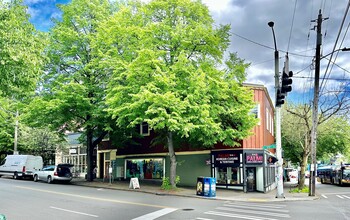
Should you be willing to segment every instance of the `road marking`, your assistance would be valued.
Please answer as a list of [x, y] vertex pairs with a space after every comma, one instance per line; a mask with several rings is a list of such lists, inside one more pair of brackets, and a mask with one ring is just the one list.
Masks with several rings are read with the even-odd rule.
[[324, 198], [328, 198], [326, 195], [322, 194], [321, 196]]
[[195, 219], [199, 220], [212, 220], [214, 219], [203, 218], [198, 217], [198, 218]]
[[58, 195], [62, 195], [72, 197], [87, 199], [95, 200], [99, 201], [117, 203], [126, 204], [142, 206], [160, 208], [170, 208], [166, 206], [154, 205], [142, 203], [133, 202], [123, 201], [121, 200], [107, 199], [95, 197], [86, 196], [78, 195], [67, 193], [52, 191], [39, 189], [21, 186], [14, 186], [18, 188], [41, 192], [54, 194]]
[[166, 208], [150, 213], [147, 214], [139, 217], [137, 218], [132, 219], [134, 220], [152, 220], [160, 217], [175, 211], [178, 209], [170, 208]]
[[342, 196], [348, 199], [350, 199], [350, 197], [345, 195]]
[[335, 195], [339, 198], [344, 199], [342, 196], [338, 195]]
[[261, 206], [255, 205], [245, 206], [242, 204], [227, 204], [223, 205], [226, 207], [235, 208], [254, 210], [260, 210], [264, 211], [268, 209], [272, 209], [277, 212], [280, 212], [285, 213], [290, 211], [283, 209], [285, 207], [280, 207], [272, 205], [273, 206], [267, 206], [265, 205]]
[[73, 213], [87, 216], [98, 218], [99, 216], [86, 213], [75, 211], [61, 208], [50, 206], [50, 208], [62, 211]]
[[[290, 215], [288, 213], [289, 211], [287, 210], [283, 210], [288, 212], [283, 213], [278, 213], [263, 211], [259, 210], [245, 209], [230, 208], [224, 207], [219, 207], [215, 209], [226, 211], [232, 212], [236, 214], [241, 213], [256, 214], [260, 216], [260, 215], [269, 216], [277, 217], [290, 218]], [[283, 211], [281, 210], [272, 210], [275, 211]]]
[[220, 216], [228, 217], [233, 218], [238, 218], [252, 220], [278, 220], [276, 219], [271, 218], [267, 218], [256, 216], [240, 215], [230, 213], [226, 213], [220, 212], [208, 211], [210, 212], [205, 212], [205, 214]]

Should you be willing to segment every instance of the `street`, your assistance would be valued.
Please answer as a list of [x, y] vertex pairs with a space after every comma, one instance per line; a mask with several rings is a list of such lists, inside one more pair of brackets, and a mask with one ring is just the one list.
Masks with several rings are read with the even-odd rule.
[[28, 180], [16, 180], [9, 178], [0, 178], [0, 213], [5, 214], [8, 220], [34, 219], [38, 220], [73, 219], [134, 219], [138, 220], [145, 219], [194, 219], [198, 220], [221, 219], [250, 219], [254, 220], [307, 219], [327, 220], [332, 219], [350, 219], [349, 205], [350, 199], [349, 187], [341, 187], [324, 184], [317, 184], [317, 192], [321, 199], [310, 201], [253, 202], [231, 201], [172, 196], [157, 195], [146, 193], [85, 187], [68, 184], [48, 184], [44, 182], [35, 182]]

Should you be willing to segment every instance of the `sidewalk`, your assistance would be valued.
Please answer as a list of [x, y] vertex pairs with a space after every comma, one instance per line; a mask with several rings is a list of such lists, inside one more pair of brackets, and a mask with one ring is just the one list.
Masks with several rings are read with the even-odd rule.
[[82, 178], [74, 178], [71, 183], [74, 185], [84, 186], [98, 188], [104, 188], [117, 190], [132, 191], [137, 192], [150, 193], [160, 195], [167, 195], [189, 197], [208, 199], [226, 200], [235, 201], [245, 201], [262, 202], [273, 201], [277, 202], [286, 201], [313, 200], [318, 199], [318, 196], [312, 197], [308, 196], [308, 193], [291, 193], [289, 189], [292, 189], [294, 184], [288, 183], [284, 183], [284, 194], [285, 198], [276, 198], [276, 189], [273, 190], [267, 193], [255, 192], [251, 192], [245, 193], [239, 190], [226, 189], [216, 188], [216, 197], [205, 197], [196, 195], [196, 187], [179, 187], [175, 190], [162, 190], [159, 182], [140, 181], [140, 189], [129, 189], [129, 181], [114, 181], [110, 183], [101, 179], [96, 179], [92, 182], [88, 182]]

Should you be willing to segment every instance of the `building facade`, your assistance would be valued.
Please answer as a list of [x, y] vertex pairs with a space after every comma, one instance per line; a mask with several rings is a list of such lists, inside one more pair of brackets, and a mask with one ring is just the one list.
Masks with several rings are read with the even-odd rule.
[[[267, 192], [275, 188], [275, 176], [276, 168], [274, 164], [270, 164], [269, 158], [275, 157], [274, 140], [274, 108], [266, 88], [260, 85], [246, 84], [244, 86], [251, 88], [254, 93], [254, 99], [256, 106], [252, 112], [259, 120], [258, 124], [253, 128], [253, 135], [241, 141], [241, 146], [235, 148], [224, 146], [218, 142], [212, 149], [200, 149], [189, 146], [184, 146], [176, 150], [177, 170], [177, 175], [181, 177], [178, 185], [187, 186], [196, 186], [198, 176], [216, 177], [216, 186], [231, 189], [238, 189], [247, 192], [254, 191]], [[156, 134], [149, 130], [147, 125], [143, 124], [140, 127], [140, 133], [144, 137], [134, 141], [139, 143], [138, 145], [125, 147], [113, 147], [109, 141], [104, 141], [99, 145], [97, 153], [97, 158], [99, 166], [97, 175], [100, 179], [112, 175], [114, 179], [128, 179], [134, 177], [145, 180], [157, 180], [161, 181], [163, 177], [168, 176], [170, 169], [170, 160], [168, 154], [168, 150], [162, 145], [151, 146], [151, 143]]]

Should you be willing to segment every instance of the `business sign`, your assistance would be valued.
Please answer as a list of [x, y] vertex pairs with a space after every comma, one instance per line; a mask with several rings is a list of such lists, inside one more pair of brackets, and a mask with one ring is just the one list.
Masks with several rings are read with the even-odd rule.
[[214, 157], [214, 165], [217, 166], [229, 166], [234, 165], [236, 166], [240, 164], [241, 162], [240, 156], [241, 152], [242, 151], [214, 151], [216, 152], [212, 152], [212, 154]]
[[247, 164], [261, 164], [263, 163], [263, 159], [264, 157], [263, 153], [246, 153], [245, 162]]

